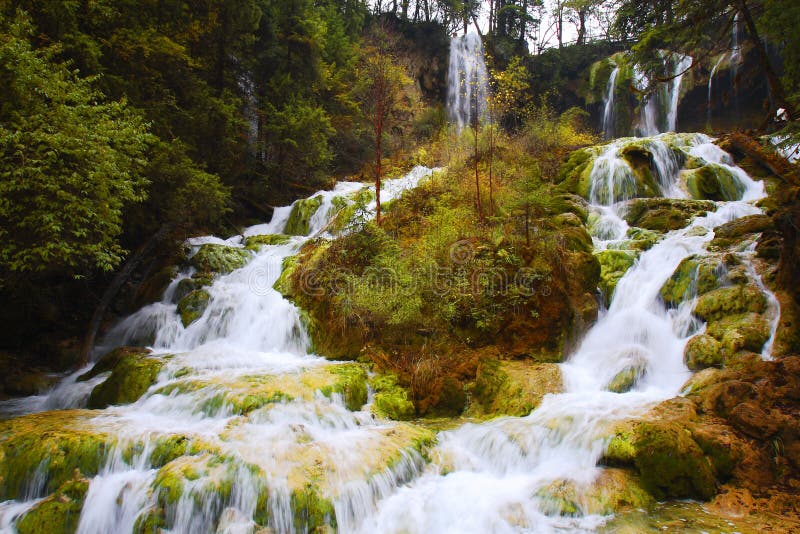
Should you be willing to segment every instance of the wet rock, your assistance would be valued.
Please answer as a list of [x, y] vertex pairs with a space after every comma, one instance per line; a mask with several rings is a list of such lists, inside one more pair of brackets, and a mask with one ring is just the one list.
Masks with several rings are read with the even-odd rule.
[[714, 413], [722, 417], [726, 417], [737, 405], [748, 400], [755, 399], [757, 395], [755, 387], [750, 383], [739, 380], [727, 380], [709, 387], [702, 397], [702, 407], [707, 412]]
[[74, 478], [76, 469], [87, 478], [95, 475], [103, 464], [106, 454], [117, 443], [114, 437], [92, 428], [88, 421], [97, 414], [84, 410], [62, 410], [28, 415], [0, 422], [0, 499], [14, 499], [22, 496], [23, 491], [40, 466], [44, 466], [46, 476], [45, 493], [56, 492], [61, 485]]
[[762, 315], [755, 313], [742, 313], [744, 314], [730, 315], [709, 323], [707, 330], [708, 335], [712, 336], [721, 342], [721, 346], [726, 357], [730, 357], [740, 351], [760, 352], [764, 344], [769, 338], [771, 334], [771, 327], [769, 321]]
[[760, 290], [754, 285], [736, 285], [717, 289], [700, 296], [694, 310], [695, 315], [706, 321], [720, 319], [728, 315], [742, 314], [748, 312], [762, 313], [766, 308], [766, 298]]
[[642, 362], [634, 365], [627, 366], [621, 371], [614, 376], [607, 386], [606, 390], [616, 393], [624, 393], [629, 391], [636, 385], [637, 381], [645, 375], [646, 369], [646, 362]]
[[210, 298], [209, 293], [203, 289], [199, 289], [189, 293], [178, 302], [177, 311], [181, 318], [181, 321], [184, 327], [188, 327], [192, 323], [201, 317], [208, 305]]
[[605, 297], [607, 305], [611, 300], [616, 286], [619, 281], [633, 264], [636, 258], [636, 254], [632, 251], [616, 250], [605, 250], [596, 253], [595, 255], [600, 265], [600, 279], [599, 286]]
[[624, 218], [630, 225], [660, 232], [665, 232], [686, 227], [695, 217], [704, 215], [710, 211], [714, 211], [717, 207], [711, 202], [682, 199], [652, 198], [638, 198], [632, 200], [626, 205]]
[[537, 492], [536, 496], [542, 501], [542, 509], [550, 515], [563, 515], [567, 516], [596, 514], [601, 515], [613, 514], [624, 508], [646, 508], [656, 503], [653, 498], [641, 485], [637, 476], [626, 470], [609, 468], [602, 471], [596, 480], [587, 486], [581, 485], [573, 481], [565, 480], [558, 480], [551, 483]]
[[282, 245], [287, 243], [291, 240], [290, 236], [281, 234], [268, 234], [264, 235], [257, 235], [246, 237], [244, 241], [245, 249], [258, 252], [262, 246]]
[[80, 476], [80, 472], [75, 472], [75, 478], [64, 483], [52, 494], [37, 504], [22, 517], [16, 526], [16, 533], [21, 534], [39, 534], [45, 532], [49, 534], [70, 534], [76, 531], [87, 491], [89, 486], [89, 480]]
[[724, 224], [714, 229], [715, 238], [731, 239], [740, 237], [746, 234], [754, 233], [758, 233], [773, 229], [774, 225], [771, 217], [761, 214], [756, 214], [742, 217]]
[[688, 341], [684, 351], [684, 361], [689, 369], [696, 371], [710, 367], [718, 367], [722, 365], [722, 356], [721, 351], [722, 345], [715, 338], [705, 334], [701, 334], [693, 337]]
[[373, 410], [380, 416], [395, 420], [407, 420], [412, 419], [415, 415], [415, 408], [407, 390], [400, 385], [397, 376], [393, 374], [379, 374], [369, 380], [369, 385], [374, 391]]
[[744, 191], [744, 186], [727, 168], [717, 164], [711, 163], [696, 169], [682, 171], [682, 179], [688, 192], [693, 199], [701, 200], [724, 201], [740, 200]]
[[479, 404], [484, 414], [499, 415], [525, 416], [538, 406], [546, 394], [561, 392], [563, 387], [559, 365], [550, 363], [530, 363], [523, 361], [503, 361], [486, 358], [480, 363], [473, 392], [475, 401]]
[[721, 282], [719, 274], [721, 263], [714, 257], [693, 255], [682, 260], [676, 270], [662, 287], [660, 291], [660, 295], [663, 301], [670, 306], [676, 307], [687, 298], [696, 295], [702, 295], [717, 288]]
[[299, 235], [303, 236], [308, 234], [310, 220], [322, 203], [322, 196], [316, 196], [311, 198], [298, 200], [294, 204], [285, 228], [284, 233], [290, 235]]
[[226, 274], [242, 267], [248, 262], [251, 257], [251, 253], [246, 249], [217, 244], [205, 244], [200, 246], [197, 252], [190, 258], [189, 263], [202, 273], [213, 273]]
[[104, 408], [111, 405], [126, 404], [134, 402], [140, 398], [155, 382], [165, 362], [163, 357], [149, 357], [149, 350], [124, 347], [109, 353], [100, 360], [90, 372], [82, 376], [78, 380], [85, 380], [103, 372], [112, 371], [107, 379], [92, 390], [87, 406], [91, 408]]

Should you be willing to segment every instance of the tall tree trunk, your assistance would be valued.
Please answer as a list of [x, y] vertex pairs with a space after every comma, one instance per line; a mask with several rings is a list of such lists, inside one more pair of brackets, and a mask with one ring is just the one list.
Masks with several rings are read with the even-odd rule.
[[783, 107], [791, 121], [797, 117], [794, 108], [787, 100], [780, 80], [775, 72], [764, 44], [760, 38], [756, 24], [753, 18], [746, 0], [738, 0], [738, 8], [745, 20], [750, 35], [757, 53], [759, 62], [766, 75], [773, 98], [775, 103], [774, 107]]
[[89, 362], [99, 329], [105, 314], [122, 287], [129, 279], [137, 268], [156, 248], [169, 234], [172, 229], [171, 225], [165, 224], [142, 245], [122, 266], [105, 290], [91, 318], [85, 335], [80, 357], [79, 365], [83, 366]]
[[577, 44], [581, 45], [585, 44], [586, 30], [585, 20], [586, 18], [586, 9], [579, 9], [578, 12], [579, 21], [579, 25], [577, 39]]

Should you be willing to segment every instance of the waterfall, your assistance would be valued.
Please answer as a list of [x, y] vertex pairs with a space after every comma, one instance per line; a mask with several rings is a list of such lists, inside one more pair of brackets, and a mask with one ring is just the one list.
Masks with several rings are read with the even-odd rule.
[[708, 87], [707, 112], [707, 121], [710, 127], [711, 120], [712, 116], [712, 86], [714, 77], [719, 67], [724, 60], [727, 54], [722, 54], [715, 64], [712, 69], [709, 76]]
[[464, 35], [451, 38], [448, 75], [448, 87], [447, 108], [449, 120], [460, 130], [483, 118], [486, 108], [488, 93], [488, 76], [482, 43], [479, 35], [473, 31]]
[[[692, 57], [683, 55], [660, 53], [663, 60], [664, 70], [671, 78], [668, 82], [659, 84], [655, 91], [645, 96], [640, 106], [640, 116], [635, 129], [637, 136], [644, 137], [653, 136], [663, 132], [674, 132], [676, 128], [682, 78], [692, 62]], [[648, 88], [650, 78], [636, 65], [634, 68], [636, 88], [642, 91]]]
[[612, 139], [614, 135], [615, 118], [614, 111], [614, 98], [616, 78], [617, 78], [619, 71], [619, 67], [615, 67], [611, 73], [607, 85], [603, 100], [604, 104], [603, 124], [602, 125], [605, 140]]

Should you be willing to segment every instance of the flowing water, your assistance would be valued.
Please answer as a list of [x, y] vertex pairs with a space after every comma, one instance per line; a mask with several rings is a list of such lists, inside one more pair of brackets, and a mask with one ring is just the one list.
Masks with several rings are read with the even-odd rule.
[[[367, 408], [351, 412], [339, 395], [324, 396], [301, 381], [338, 365], [309, 353], [309, 342], [297, 309], [272, 288], [284, 260], [311, 236], [323, 235], [334, 210], [334, 197], [360, 190], [362, 184], [340, 183], [334, 191], [315, 194], [323, 197], [306, 236], [295, 236], [283, 245], [263, 246], [244, 267], [212, 281], [209, 305], [199, 320], [184, 328], [177, 315], [173, 292], [185, 271], [166, 289], [163, 300], [142, 309], [113, 328], [105, 342], [110, 347], [150, 336], [155, 353], [171, 355], [154, 386], [137, 402], [96, 412], [90, 423], [96, 429], [114, 434], [119, 442], [90, 484], [77, 531], [84, 533], [128, 532], [162, 498], [153, 488], [163, 484], [164, 475], [154, 461], [158, 440], [166, 434], [188, 436], [203, 452], [171, 462], [188, 473], [166, 514], [170, 532], [254, 532], [256, 514], [268, 509], [267, 524], [274, 532], [305, 532], [309, 518], [297, 514], [296, 481], [323, 476], [325, 497], [331, 500], [338, 531], [363, 533], [492, 532], [587, 532], [600, 528], [609, 518], [580, 509], [576, 515], [562, 515], [546, 489], [565, 480], [580, 489], [591, 485], [604, 470], [597, 465], [605, 447], [609, 423], [636, 415], [657, 402], [677, 395], [690, 373], [683, 363], [684, 343], [703, 326], [692, 317], [690, 303], [668, 310], [658, 297], [660, 288], [682, 260], [692, 254], [703, 254], [716, 226], [742, 216], [760, 212], [751, 202], [765, 195], [763, 186], [732, 165], [729, 157], [702, 135], [695, 135], [684, 148], [690, 155], [730, 167], [741, 182], [742, 200], [718, 203], [716, 211], [695, 219], [686, 229], [673, 231], [639, 257], [618, 284], [610, 304], [576, 350], [561, 367], [565, 393], [545, 396], [540, 407], [526, 417], [498, 419], [441, 432], [426, 461], [403, 437], [413, 426], [375, 418]], [[630, 168], [619, 156], [620, 142], [610, 143], [592, 171], [592, 203], [604, 230], [594, 236], [599, 249], [623, 238], [628, 226], [623, 219], [626, 200], [632, 198]], [[299, 383], [309, 391], [242, 416], [219, 396], [255, 379]], [[87, 386], [70, 378], [49, 394], [15, 403], [15, 413], [85, 404]], [[665, 196], [685, 196], [678, 184], [679, 166], [662, 138], [650, 139], [659, 186]], [[189, 241], [193, 249], [207, 242], [240, 247], [245, 236], [282, 232], [292, 207], [276, 209], [272, 222], [245, 230], [244, 235], [226, 240], [208, 237]], [[11, 532], [16, 519], [45, 495], [33, 475], [31, 489], [19, 500], [0, 504], [0, 529]], [[611, 393], [606, 387], [615, 374], [633, 365], [641, 370], [639, 379], [628, 393]], [[418, 167], [407, 178], [387, 182], [384, 198], [394, 198], [432, 172]], [[124, 444], [141, 443], [133, 454]], [[258, 501], [267, 488], [268, 502]]]
[[457, 126], [459, 130], [472, 125], [477, 121], [485, 120], [485, 115], [488, 92], [488, 74], [484, 58], [482, 42], [480, 36], [473, 31], [465, 35], [453, 37], [450, 42], [450, 54], [449, 58], [447, 109], [450, 121]]
[[616, 80], [619, 72], [619, 67], [615, 67], [612, 71], [607, 84], [603, 100], [604, 104], [603, 122], [602, 126], [604, 134], [604, 138], [608, 140], [614, 138], [615, 115], [614, 114], [614, 97]]
[[726, 57], [728, 55], [722, 54], [715, 64], [712, 69], [709, 76], [708, 87], [707, 110], [707, 121], [710, 127], [710, 125], [712, 114], [712, 94], [713, 80], [716, 73], [719, 67]]
[[[655, 91], [646, 96], [640, 107], [640, 115], [635, 130], [637, 136], [646, 137], [652, 136], [665, 132], [676, 132], [678, 109], [682, 78], [692, 62], [692, 58], [684, 55], [661, 53], [664, 69], [664, 74], [670, 78], [667, 82], [659, 84]], [[635, 82], [638, 89], [643, 90], [647, 88], [649, 81], [647, 77], [639, 68], [635, 66]]]

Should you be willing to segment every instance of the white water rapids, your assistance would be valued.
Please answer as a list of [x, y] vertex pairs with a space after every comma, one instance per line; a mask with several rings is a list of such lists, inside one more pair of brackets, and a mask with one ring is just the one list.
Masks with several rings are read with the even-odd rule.
[[[289, 486], [298, 445], [310, 443], [332, 461], [326, 475], [339, 532], [387, 533], [584, 532], [599, 528], [608, 518], [594, 515], [561, 516], [540, 492], [554, 481], [572, 481], [579, 486], [591, 484], [603, 469], [597, 465], [605, 446], [608, 423], [638, 414], [652, 404], [677, 395], [690, 373], [683, 363], [683, 349], [690, 335], [698, 328], [688, 304], [669, 310], [658, 298], [660, 288], [682, 260], [692, 254], [703, 254], [716, 226], [759, 210], [751, 203], [764, 195], [763, 185], [737, 170], [744, 194], [742, 201], [720, 202], [716, 211], [694, 220], [688, 228], [672, 231], [640, 257], [619, 282], [610, 305], [575, 352], [561, 367], [566, 392], [545, 397], [540, 407], [526, 417], [498, 419], [439, 433], [428, 463], [413, 450], [401, 451], [401, 459], [388, 468], [376, 471], [370, 467], [374, 449], [390, 446], [396, 423], [375, 418], [368, 410], [350, 412], [338, 396], [284, 401], [254, 412], [243, 421], [225, 405], [211, 404], [220, 387], [246, 376], [294, 377], [300, 371], [336, 365], [308, 352], [309, 342], [297, 309], [272, 288], [284, 258], [296, 252], [304, 241], [323, 230], [332, 215], [332, 197], [357, 190], [362, 184], [340, 184], [333, 192], [320, 192], [324, 200], [311, 220], [309, 236], [294, 237], [284, 245], [264, 246], [245, 267], [215, 279], [209, 289], [211, 300], [202, 317], [184, 329], [172, 298], [179, 274], [160, 302], [144, 308], [113, 328], [106, 342], [109, 346], [130, 343], [146, 334], [154, 334], [153, 348], [159, 354], [173, 354], [153, 387], [138, 402], [97, 412], [93, 424], [118, 436], [121, 442], [144, 441], [145, 447], [131, 458], [112, 451], [100, 473], [92, 479], [77, 530], [82, 533], [131, 532], [140, 515], [157, 504], [153, 488], [158, 472], [152, 465], [151, 439], [164, 433], [192, 435], [197, 443], [207, 443], [242, 461], [228, 496], [222, 500], [215, 491], [213, 472], [187, 482], [167, 519], [171, 533], [254, 532], [258, 494], [269, 487], [269, 527], [276, 532], [303, 532], [307, 525], [292, 512]], [[618, 146], [612, 143], [598, 160], [592, 178], [600, 192], [592, 197], [606, 233], [596, 238], [598, 249], [623, 238], [628, 224], [620, 217], [627, 164], [617, 156]], [[17, 413], [83, 405], [94, 384], [75, 383], [75, 374], [49, 394], [16, 402], [11, 408]], [[659, 181], [666, 196], [679, 196], [678, 167], [665, 151], [654, 150]], [[40, 487], [18, 502], [0, 503], [0, 530], [12, 532], [16, 519], [42, 496]], [[634, 363], [646, 370], [631, 392], [619, 394], [605, 390], [613, 375]], [[726, 154], [700, 135], [688, 149], [695, 156], [731, 166]], [[383, 198], [394, 198], [432, 172], [418, 167], [406, 178], [387, 182]], [[292, 208], [277, 208], [270, 223], [247, 229], [243, 236], [282, 232]], [[167, 386], [200, 379], [207, 385], [189, 392]], [[258, 478], [245, 465], [258, 465], [266, 476]], [[215, 238], [201, 238], [191, 243], [223, 242]], [[226, 242], [241, 247], [242, 235]]]

